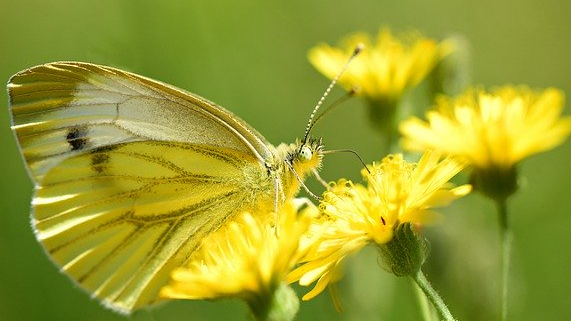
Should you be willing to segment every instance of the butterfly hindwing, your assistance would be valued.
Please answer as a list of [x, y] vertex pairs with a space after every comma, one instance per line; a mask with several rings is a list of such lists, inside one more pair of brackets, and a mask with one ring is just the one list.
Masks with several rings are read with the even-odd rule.
[[[254, 168], [259, 165], [252, 156], [227, 149], [180, 143], [154, 142], [133, 142], [98, 149], [66, 159], [48, 172], [38, 188], [33, 203], [36, 234], [54, 261], [69, 275], [84, 288], [113, 308], [126, 311], [157, 301], [157, 292], [167, 281], [171, 269], [182, 265], [199, 244], [200, 240], [237, 212], [252, 203], [251, 197], [264, 195], [271, 203], [271, 186], [263, 186], [264, 177], [244, 176], [244, 169], [252, 168], [251, 172], [264, 173]], [[246, 180], [261, 181], [260, 191], [251, 190], [252, 183]]]

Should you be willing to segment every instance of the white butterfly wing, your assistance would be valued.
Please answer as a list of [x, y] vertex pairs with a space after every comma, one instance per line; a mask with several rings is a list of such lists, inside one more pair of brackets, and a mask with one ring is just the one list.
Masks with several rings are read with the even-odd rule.
[[33, 224], [38, 239], [58, 266], [85, 289], [114, 309], [126, 313], [157, 301], [157, 292], [167, 282], [170, 270], [182, 264], [199, 245], [201, 239], [238, 211], [252, 209], [262, 204], [273, 206], [275, 201], [275, 178], [267, 174], [266, 162], [272, 160], [272, 147], [253, 129], [228, 112], [199, 97], [158, 82], [119, 70], [85, 63], [63, 62], [34, 67], [12, 77], [8, 86], [14, 129], [30, 173], [37, 186], [33, 202]]

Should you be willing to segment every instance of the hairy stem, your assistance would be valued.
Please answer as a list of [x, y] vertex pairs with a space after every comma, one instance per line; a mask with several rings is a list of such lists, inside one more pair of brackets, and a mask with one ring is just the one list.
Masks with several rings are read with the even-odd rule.
[[420, 268], [415, 275], [411, 276], [416, 283], [424, 293], [428, 299], [432, 304], [436, 310], [439, 316], [442, 320], [449, 321], [457, 321], [452, 315], [448, 308], [440, 296], [434, 289], [426, 278], [422, 271]]

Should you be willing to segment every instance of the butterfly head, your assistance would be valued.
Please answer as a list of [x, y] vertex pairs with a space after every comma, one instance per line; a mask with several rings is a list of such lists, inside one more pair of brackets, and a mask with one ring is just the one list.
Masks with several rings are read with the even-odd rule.
[[321, 139], [316, 139], [311, 138], [296, 142], [296, 148], [290, 152], [287, 158], [293, 168], [300, 177], [305, 177], [307, 173], [315, 169], [319, 169], [321, 166], [323, 155], [323, 145]]

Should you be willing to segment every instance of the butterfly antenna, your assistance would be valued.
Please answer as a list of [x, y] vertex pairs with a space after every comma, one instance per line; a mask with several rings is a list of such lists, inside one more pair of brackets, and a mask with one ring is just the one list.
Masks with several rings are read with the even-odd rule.
[[327, 150], [323, 151], [323, 154], [340, 153], [350, 153], [356, 156], [359, 160], [368, 173], [371, 174], [371, 172], [368, 167], [365, 163], [361, 157], [356, 151], [349, 149], [337, 149], [333, 150]]
[[339, 72], [333, 79], [326, 89], [324, 93], [314, 108], [310, 116], [306, 129], [303, 141], [303, 145], [306, 143], [311, 129], [312, 129], [314, 123], [314, 119], [317, 112], [332, 89], [335, 86], [339, 79], [347, 69], [349, 65], [353, 60], [364, 48], [364, 44], [358, 43], [353, 52], [343, 67]]
[[330, 105], [320, 114], [316, 117], [315, 116], [314, 120], [311, 124], [308, 132], [310, 132], [313, 128], [322, 118], [328, 114], [335, 108], [339, 106], [353, 96], [358, 90], [357, 88], [353, 88], [348, 92], [346, 94], [339, 98]]

